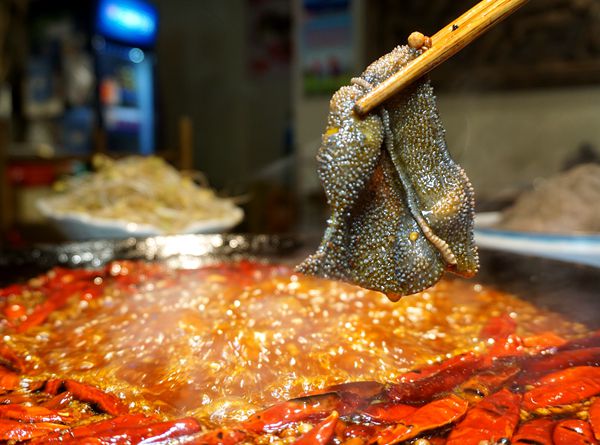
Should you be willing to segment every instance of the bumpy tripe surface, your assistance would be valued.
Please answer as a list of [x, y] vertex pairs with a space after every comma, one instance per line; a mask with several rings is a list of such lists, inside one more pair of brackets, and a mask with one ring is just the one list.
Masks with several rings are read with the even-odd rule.
[[473, 236], [474, 196], [472, 187], [462, 168], [452, 160], [448, 151], [432, 88], [428, 81], [420, 81], [397, 95], [377, 110], [363, 117], [357, 115], [353, 109], [357, 99], [401, 69], [420, 53], [402, 45], [370, 65], [361, 76], [335, 93], [331, 101], [327, 125], [317, 157], [318, 170], [332, 214], [322, 241], [316, 253], [304, 261], [297, 269], [303, 273], [341, 280], [386, 293], [392, 299], [424, 290], [437, 282], [446, 270], [465, 276], [473, 276], [479, 266]]

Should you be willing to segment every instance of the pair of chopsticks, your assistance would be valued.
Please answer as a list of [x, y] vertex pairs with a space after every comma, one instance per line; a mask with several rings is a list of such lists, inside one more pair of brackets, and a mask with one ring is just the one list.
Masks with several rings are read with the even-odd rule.
[[380, 105], [401, 90], [454, 55], [489, 29], [510, 15], [527, 2], [527, 0], [483, 0], [464, 14], [432, 36], [427, 46], [432, 46], [415, 59], [409, 63], [399, 72], [392, 76], [359, 99], [355, 105], [355, 111], [359, 114], [364, 115]]

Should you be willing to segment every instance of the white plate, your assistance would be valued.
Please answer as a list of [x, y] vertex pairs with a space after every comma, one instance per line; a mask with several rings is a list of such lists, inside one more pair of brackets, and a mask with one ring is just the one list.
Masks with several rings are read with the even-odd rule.
[[497, 229], [493, 227], [500, 219], [500, 213], [495, 212], [477, 214], [475, 218], [475, 241], [480, 247], [484, 247], [515, 252], [591, 265], [600, 266], [600, 234], [581, 235], [577, 234], [545, 234]]
[[[129, 222], [124, 220], [119, 220], [96, 218], [84, 213], [60, 213], [54, 210], [51, 205], [51, 199], [44, 199], [37, 202], [37, 206], [41, 213], [52, 222], [65, 237], [71, 240], [112, 239], [134, 237], [143, 237], [165, 235], [166, 233], [157, 227]], [[244, 215], [243, 210], [228, 201], [223, 200], [224, 217], [192, 222], [178, 233], [183, 234], [200, 234], [224, 232], [234, 227], [242, 221]]]

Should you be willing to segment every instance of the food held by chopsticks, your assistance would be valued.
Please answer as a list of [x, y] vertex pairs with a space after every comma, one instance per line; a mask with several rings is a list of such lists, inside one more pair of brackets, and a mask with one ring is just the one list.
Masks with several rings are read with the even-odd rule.
[[332, 97], [327, 125], [317, 157], [319, 174], [332, 212], [324, 237], [316, 253], [303, 262], [297, 269], [303, 273], [338, 279], [383, 292], [393, 299], [428, 288], [440, 279], [444, 271], [451, 271], [464, 276], [474, 276], [478, 267], [478, 259], [473, 237], [474, 195], [472, 187], [465, 173], [448, 152], [431, 85], [427, 80], [420, 80], [391, 99], [377, 111], [360, 118], [354, 111], [354, 105], [360, 97], [399, 71], [421, 53], [407, 46], [400, 46], [369, 66], [350, 86], [343, 87]]
[[55, 214], [80, 214], [107, 221], [120, 221], [153, 227], [166, 234], [178, 233], [186, 229], [190, 224], [208, 220], [215, 220], [230, 215], [233, 210], [238, 210], [230, 200], [217, 197], [214, 191], [207, 186], [199, 186], [189, 177], [183, 175], [161, 158], [153, 156], [148, 157], [132, 156], [117, 160], [98, 154], [93, 161], [95, 172], [70, 178], [58, 184], [58, 189], [63, 192], [47, 201], [49, 206]]

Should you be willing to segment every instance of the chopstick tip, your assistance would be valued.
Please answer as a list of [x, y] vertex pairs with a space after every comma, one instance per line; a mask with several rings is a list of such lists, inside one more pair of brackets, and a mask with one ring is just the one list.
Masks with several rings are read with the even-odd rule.
[[354, 112], [360, 116], [364, 116], [368, 111], [365, 106], [362, 105], [359, 98], [359, 100], [355, 103], [354, 108]]

